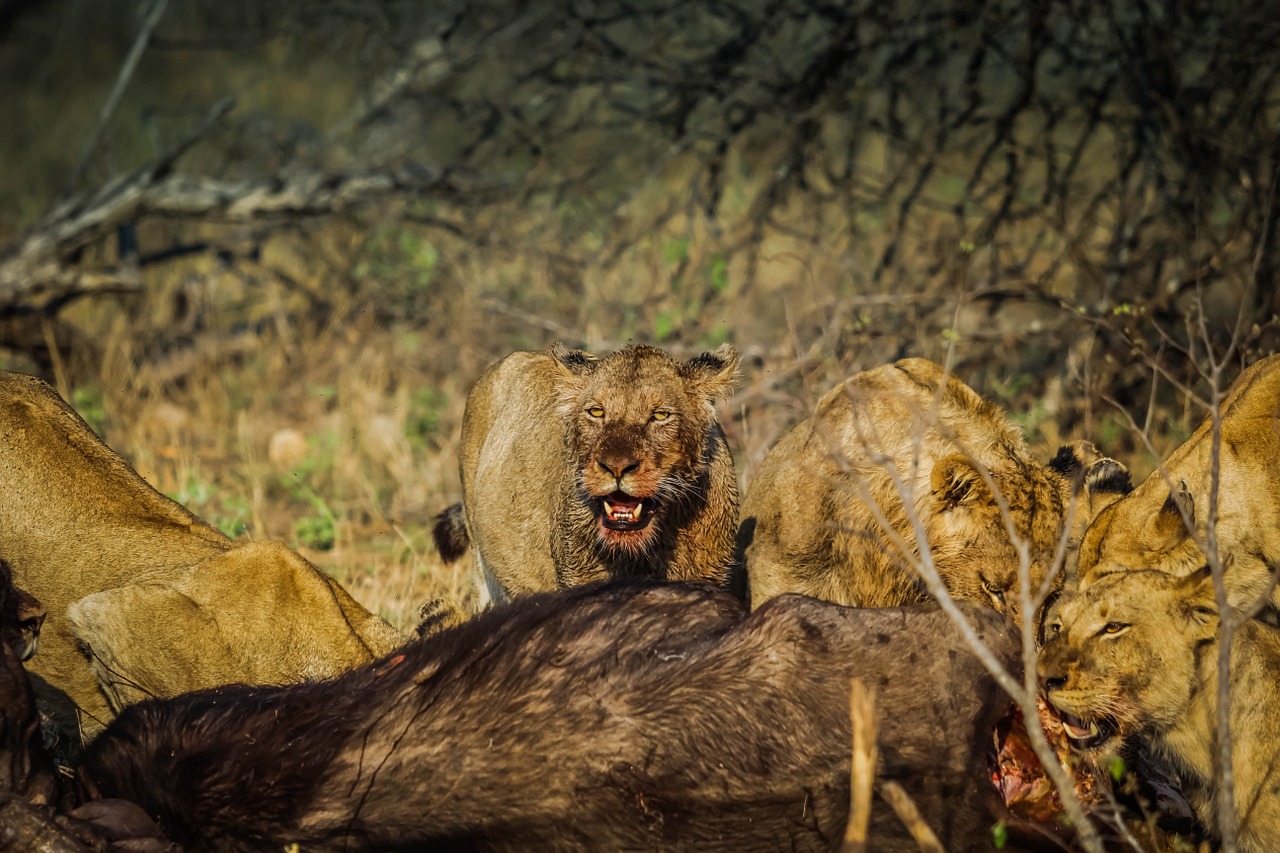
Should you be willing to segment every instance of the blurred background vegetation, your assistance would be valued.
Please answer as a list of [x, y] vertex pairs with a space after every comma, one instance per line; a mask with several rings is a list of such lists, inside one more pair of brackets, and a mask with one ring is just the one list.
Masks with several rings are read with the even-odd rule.
[[1276, 193], [1280, 148], [1280, 23], [1271, 0], [1016, 0], [913, 2], [434, 0], [0, 0], [0, 366], [43, 375], [152, 483], [233, 535], [287, 540], [402, 627], [429, 595], [466, 596], [465, 576], [441, 565], [429, 542], [430, 515], [458, 496], [455, 445], [466, 390], [486, 365], [509, 351], [563, 341], [605, 351], [637, 339], [686, 355], [731, 340], [745, 356], [741, 388], [721, 411], [745, 483], [773, 441], [842, 376], [909, 354], [950, 361], [959, 377], [1009, 408], [1042, 458], [1062, 440], [1086, 436], [1143, 475], [1202, 418], [1209, 352], [1224, 354], [1224, 379], [1277, 345]]

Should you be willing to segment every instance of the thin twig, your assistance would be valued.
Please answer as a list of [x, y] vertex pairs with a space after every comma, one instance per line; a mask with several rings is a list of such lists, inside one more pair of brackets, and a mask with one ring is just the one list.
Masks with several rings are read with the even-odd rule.
[[168, 4], [168, 0], [153, 0], [136, 38], [117, 77], [114, 87], [102, 107], [98, 121], [86, 142], [74, 171], [69, 189], [73, 191], [79, 186], [86, 168], [119, 104], [125, 89], [130, 81], [154, 30], [158, 24]]
[[946, 853], [945, 849], [938, 837], [920, 814], [914, 802], [901, 786], [891, 781], [885, 781], [881, 787], [881, 795], [890, 805], [905, 826], [922, 853]]
[[852, 738], [850, 786], [850, 808], [841, 853], [863, 853], [868, 850], [870, 816], [877, 754], [874, 687], [867, 687], [860, 678], [852, 678], [850, 688], [850, 711]]
[[1220, 384], [1224, 362], [1213, 362], [1211, 343], [1206, 332], [1204, 341], [1211, 366], [1212, 424], [1209, 504], [1206, 522], [1206, 556], [1212, 578], [1217, 609], [1221, 616], [1218, 654], [1217, 715], [1217, 734], [1219, 783], [1217, 808], [1218, 830], [1223, 853], [1234, 853], [1238, 848], [1238, 829], [1234, 793], [1234, 779], [1230, 725], [1231, 687], [1230, 678], [1231, 648], [1236, 626], [1230, 615], [1224, 572], [1217, 532], [1221, 474], [1222, 406], [1224, 395]]

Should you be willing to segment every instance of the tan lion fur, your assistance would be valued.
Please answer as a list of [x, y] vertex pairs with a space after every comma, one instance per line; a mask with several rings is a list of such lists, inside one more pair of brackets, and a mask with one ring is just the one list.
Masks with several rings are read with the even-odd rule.
[[[1216, 534], [1232, 605], [1243, 606], [1270, 592], [1274, 603], [1280, 604], [1280, 597], [1273, 588], [1268, 564], [1280, 564], [1280, 358], [1280, 354], [1260, 360], [1242, 372], [1223, 399]], [[1206, 556], [1196, 541], [1205, 541], [1212, 473], [1212, 419], [1207, 417], [1190, 437], [1132, 493], [1103, 512], [1085, 534], [1077, 564], [1081, 589], [1112, 573], [1142, 569], [1153, 569], [1184, 576], [1206, 565]], [[1187, 520], [1198, 535], [1188, 533]]]
[[[442, 513], [435, 532], [442, 556], [456, 555], [470, 544], [480, 607], [524, 593], [573, 586], [601, 578], [646, 577], [727, 584], [737, 520], [737, 484], [732, 458], [714, 410], [714, 402], [729, 395], [739, 357], [729, 344], [682, 362], [653, 347], [632, 344], [604, 358], [556, 345], [544, 352], [515, 352], [486, 370], [469, 394], [463, 420], [460, 463], [464, 502]], [[604, 499], [617, 492], [642, 500], [648, 524], [636, 530], [609, 529], [604, 522]]]
[[[1119, 572], [1100, 579], [1083, 592], [1064, 595], [1046, 625], [1047, 640], [1037, 665], [1041, 685], [1052, 708], [1090, 722], [1109, 721], [1117, 736], [1090, 749], [1096, 753], [1114, 752], [1125, 737], [1140, 733], [1175, 766], [1202, 823], [1211, 830], [1216, 826], [1218, 784], [1216, 753], [1219, 621], [1211, 578], [1207, 569], [1180, 578], [1158, 571]], [[1280, 834], [1280, 630], [1250, 619], [1235, 633], [1231, 648], [1230, 705], [1235, 803], [1241, 849], [1249, 853], [1274, 850]]]
[[[1081, 441], [1063, 448], [1050, 467], [1031, 460], [1019, 431], [998, 408], [930, 360], [907, 359], [856, 374], [821, 398], [814, 416], [796, 426], [769, 453], [750, 484], [743, 502], [741, 536], [753, 607], [783, 592], [799, 592], [845, 605], [879, 607], [920, 603], [929, 597], [913, 565], [920, 551], [898, 483], [909, 489], [910, 503], [922, 525], [937, 569], [951, 596], [994, 606], [1018, 619], [1019, 559], [999, 506], [983, 474], [984, 470], [1007, 503], [1013, 528], [1029, 545], [1031, 580], [1038, 587], [1054, 564], [1073, 499], [1066, 547], [1076, 542], [1095, 511], [1128, 487], [1128, 471]], [[890, 528], [912, 552], [904, 556], [878, 522], [873, 507], [879, 507]], [[1058, 572], [1049, 585], [1060, 588], [1063, 573]]]
[[114, 711], [152, 696], [166, 696], [227, 683], [277, 684], [330, 678], [392, 650], [405, 640], [379, 617], [366, 611], [342, 588], [293, 551], [276, 541], [248, 543], [207, 559], [192, 567], [169, 570], [160, 577], [141, 577], [126, 585], [92, 594], [72, 603], [66, 612], [74, 634], [86, 648], [99, 684]]
[[[38, 653], [29, 664], [43, 700], [63, 691], [79, 708], [83, 732], [91, 733], [113, 716], [106, 697], [135, 699], [146, 693], [161, 695], [233, 681], [290, 682], [312, 675], [332, 675], [381, 656], [404, 640], [397, 630], [356, 603], [340, 585], [282, 546], [264, 542], [236, 547], [227, 537], [148, 485], [123, 458], [107, 447], [51, 388], [34, 377], [0, 371], [0, 557], [13, 566], [14, 581], [48, 608]], [[79, 642], [97, 650], [99, 670], [107, 659], [124, 668], [113, 673], [104, 693]], [[67, 609], [85, 597], [74, 624]], [[145, 690], [122, 686], [136, 680]]]

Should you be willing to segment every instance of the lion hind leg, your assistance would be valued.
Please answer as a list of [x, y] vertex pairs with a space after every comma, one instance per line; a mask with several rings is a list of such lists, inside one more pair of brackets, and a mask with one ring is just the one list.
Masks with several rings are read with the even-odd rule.
[[478, 547], [472, 547], [472, 575], [475, 592], [473, 607], [474, 613], [480, 613], [496, 605], [502, 605], [508, 603], [512, 600], [512, 594], [487, 566]]

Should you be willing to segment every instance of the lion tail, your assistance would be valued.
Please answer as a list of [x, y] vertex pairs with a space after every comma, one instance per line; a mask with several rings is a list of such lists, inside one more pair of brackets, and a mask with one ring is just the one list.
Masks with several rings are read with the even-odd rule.
[[468, 549], [470, 542], [465, 523], [463, 504], [459, 502], [451, 505], [437, 515], [433, 529], [433, 536], [438, 552], [445, 563], [452, 563], [461, 557]]

